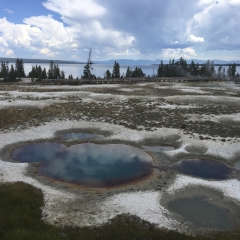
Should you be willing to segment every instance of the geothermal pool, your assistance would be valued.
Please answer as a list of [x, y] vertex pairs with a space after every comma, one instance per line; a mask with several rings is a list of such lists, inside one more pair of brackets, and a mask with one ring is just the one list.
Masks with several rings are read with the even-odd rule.
[[186, 220], [192, 223], [194, 226], [202, 228], [208, 228], [218, 230], [229, 230], [233, 227], [233, 223], [231, 214], [224, 209], [217, 206], [211, 203], [202, 197], [194, 197], [190, 198], [180, 198], [175, 200], [168, 203], [168, 207], [171, 211], [176, 213], [182, 216]]
[[81, 184], [86, 186], [99, 187], [113, 186], [130, 182], [150, 175], [151, 171], [152, 158], [146, 153], [143, 150], [129, 146], [120, 144], [112, 144], [104, 145], [89, 143], [74, 145], [68, 148], [65, 145], [57, 143], [37, 143], [19, 147], [13, 150], [11, 154], [12, 161], [35, 163], [33, 162], [41, 162], [38, 171], [39, 174], [45, 176], [58, 180], [73, 183]]
[[232, 169], [225, 165], [225, 164], [218, 162], [209, 160], [195, 159], [189, 159], [178, 162], [172, 165], [171, 168], [172, 169], [184, 174], [202, 178], [206, 179], [210, 179], [223, 180], [228, 178], [228, 176], [232, 173]]

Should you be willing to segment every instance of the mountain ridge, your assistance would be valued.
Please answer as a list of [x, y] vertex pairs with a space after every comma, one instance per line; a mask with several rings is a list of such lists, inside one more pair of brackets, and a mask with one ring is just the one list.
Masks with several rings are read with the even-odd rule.
[[[119, 63], [121, 65], [151, 65], [156, 64], [154, 65], [159, 65], [161, 61], [160, 59], [152, 60], [138, 59], [140, 60], [128, 59], [112, 59], [108, 60], [98, 61], [93, 61], [94, 64], [114, 64], [115, 61]], [[32, 63], [36, 64], [47, 63], [49, 64], [51, 60], [49, 59], [38, 59], [22, 58], [23, 62], [26, 63]], [[209, 61], [214, 61], [215, 66], [216, 65], [220, 64], [221, 65], [227, 65], [235, 63], [235, 64], [240, 65], [240, 60], [231, 60], [229, 61], [215, 59]], [[78, 61], [57, 60], [52, 61], [56, 64], [86, 64], [86, 62]], [[6, 62], [7, 61], [10, 63], [15, 63], [17, 58], [12, 58], [0, 57], [0, 62], [2, 61]], [[190, 60], [186, 60], [189, 65], [193, 60], [196, 63], [200, 64], [200, 65], [205, 63], [209, 60], [188, 59]], [[165, 64], [169, 64], [169, 60], [163, 60], [164, 65]], [[176, 61], [179, 59], [175, 60]]]

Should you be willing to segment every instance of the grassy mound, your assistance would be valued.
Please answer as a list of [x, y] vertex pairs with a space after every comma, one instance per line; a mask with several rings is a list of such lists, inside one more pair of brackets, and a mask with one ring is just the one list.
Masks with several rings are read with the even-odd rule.
[[[41, 208], [43, 205], [43, 196], [41, 190], [22, 182], [18, 182], [13, 184], [6, 183], [0, 185], [0, 240], [55, 240], [65, 239], [70, 240], [77, 239], [81, 240], [90, 239], [124, 239], [159, 239], [166, 240], [170, 239], [177, 240], [179, 239], [188, 240], [208, 239], [202, 236], [192, 237], [172, 231], [163, 230], [155, 227], [155, 226], [136, 217], [127, 215], [121, 215], [115, 218], [110, 222], [101, 227], [87, 228], [65, 228], [61, 229], [45, 223], [41, 220]], [[240, 239], [240, 232], [216, 233], [208, 238], [215, 240], [227, 239], [235, 240]]]

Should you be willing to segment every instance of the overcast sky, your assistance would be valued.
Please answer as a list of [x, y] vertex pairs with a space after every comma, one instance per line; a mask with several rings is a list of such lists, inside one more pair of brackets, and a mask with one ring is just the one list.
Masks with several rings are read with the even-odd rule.
[[78, 60], [86, 61], [89, 49], [93, 49], [93, 60], [123, 59], [177, 59], [181, 57], [188, 59], [207, 59], [240, 60], [240, 0], [221, 0], [217, 1], [209, 0], [0, 0], [0, 57], [9, 57]]

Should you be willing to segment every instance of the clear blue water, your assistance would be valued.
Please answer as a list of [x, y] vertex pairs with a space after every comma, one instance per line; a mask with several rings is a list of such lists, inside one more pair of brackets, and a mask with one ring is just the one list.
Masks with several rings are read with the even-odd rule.
[[233, 222], [231, 218], [231, 214], [224, 209], [217, 206], [207, 201], [200, 197], [193, 198], [183, 198], [177, 199], [168, 203], [168, 208], [172, 211], [182, 216], [183, 218], [192, 223], [197, 227], [205, 228], [209, 228], [217, 230], [229, 230], [233, 227]]
[[177, 163], [172, 165], [171, 168], [181, 173], [189, 175], [194, 175], [192, 176], [208, 179], [212, 179], [223, 180], [228, 178], [228, 175], [232, 173], [232, 169], [222, 163], [214, 161], [197, 159], [189, 159], [187, 160], [181, 161]]
[[12, 151], [11, 157], [14, 161], [27, 162], [42, 162], [37, 171], [42, 175], [59, 180], [73, 183], [77, 183], [89, 186], [108, 186], [126, 183], [141, 178], [150, 174], [151, 172], [151, 168], [152, 158], [147, 154], [143, 150], [125, 145], [119, 144], [99, 145], [90, 143], [74, 145], [68, 148], [65, 145], [56, 143], [39, 143], [19, 147]]
[[70, 132], [72, 133], [67, 133], [62, 135], [62, 140], [77, 139], [89, 139], [97, 137], [103, 137], [102, 135], [92, 134], [84, 133], [80, 133]]

